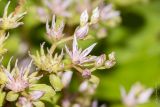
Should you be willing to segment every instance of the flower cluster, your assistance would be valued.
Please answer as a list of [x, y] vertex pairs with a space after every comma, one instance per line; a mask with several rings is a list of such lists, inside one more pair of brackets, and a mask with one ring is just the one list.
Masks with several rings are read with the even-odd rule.
[[[61, 17], [65, 20], [67, 20], [67, 18], [70, 18], [72, 20], [67, 22], [68, 25], [73, 24], [78, 24], [79, 22], [78, 18], [76, 17], [81, 13], [82, 13], [80, 17], [80, 26], [78, 26], [75, 32], [76, 35], [81, 39], [83, 39], [89, 32], [88, 33], [89, 27], [90, 25], [94, 25], [94, 29], [92, 29], [93, 32], [95, 28], [97, 32], [98, 31], [96, 34], [97, 38], [101, 38], [106, 37], [107, 33], [107, 30], [104, 30], [107, 26], [108, 27], [113, 27], [119, 24], [121, 20], [120, 16], [120, 12], [116, 10], [114, 10], [114, 6], [111, 4], [106, 5], [103, 0], [96, 1], [86, 0], [74, 0], [76, 1], [68, 0], [44, 0], [41, 4], [45, 6], [40, 6], [37, 8], [37, 12], [40, 17], [38, 18], [43, 22], [47, 21], [45, 20], [46, 16], [50, 18], [51, 20], [51, 14], [55, 14], [56, 16]], [[88, 14], [92, 14], [91, 18], [90, 19], [90, 23], [87, 21], [89, 21], [89, 17]], [[104, 35], [98, 32], [102, 31], [103, 28], [104, 33]], [[74, 7], [76, 9], [71, 9], [70, 7]], [[95, 3], [97, 7], [95, 7]], [[99, 24], [97, 23], [99, 20]], [[105, 27], [103, 26], [101, 25], [105, 25]], [[53, 19], [52, 21], [54, 21]]]

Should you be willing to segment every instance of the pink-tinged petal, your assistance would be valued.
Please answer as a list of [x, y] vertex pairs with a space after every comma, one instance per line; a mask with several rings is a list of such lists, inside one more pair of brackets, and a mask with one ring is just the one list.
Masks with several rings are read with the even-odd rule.
[[55, 27], [55, 15], [53, 15], [52, 20], [52, 29], [56, 28]]
[[72, 47], [73, 47], [73, 55], [74, 57], [77, 52], [78, 50], [78, 45], [76, 36], [74, 36]]
[[[67, 7], [71, 4], [71, 0], [65, 0], [64, 2], [63, 0], [62, 8], [64, 9], [69, 8]], [[59, 1], [60, 0], [58, 0], [58, 1]]]
[[126, 92], [125, 88], [122, 86], [121, 85], [120, 90], [122, 99], [125, 99], [126, 95], [127, 95]]
[[14, 81], [14, 79], [12, 75], [6, 70], [4, 70], [5, 73], [8, 78], [8, 82]]
[[154, 89], [150, 88], [144, 91], [139, 95], [138, 100], [137, 98], [138, 103], [144, 103], [148, 101], [153, 92], [153, 90]]
[[86, 9], [81, 15], [80, 18], [80, 22], [82, 26], [86, 24], [87, 24], [88, 20], [88, 13]]
[[75, 30], [75, 34], [78, 39], [83, 39], [87, 36], [89, 29], [89, 28], [88, 24], [85, 25], [81, 27], [79, 27]]
[[83, 81], [85, 82], [82, 82], [79, 88], [79, 91], [82, 92], [86, 91], [87, 90], [89, 85], [88, 81]]
[[111, 11], [113, 6], [111, 5], [113, 4], [110, 4], [106, 6], [102, 9], [106, 12], [107, 12]]
[[49, 23], [47, 18], [46, 23], [46, 29], [48, 35], [50, 32]]
[[3, 18], [6, 17], [7, 17], [8, 12], [8, 8], [10, 4], [10, 0], [5, 7], [4, 11]]
[[30, 95], [30, 99], [33, 100], [37, 100], [43, 96], [44, 94], [44, 92], [42, 91], [33, 91]]
[[73, 71], [72, 73], [72, 71], [67, 71], [63, 73], [62, 76], [62, 82], [65, 88], [66, 87], [69, 85], [69, 84], [72, 78]]
[[114, 11], [116, 12], [112, 12], [108, 13], [106, 17], [104, 18], [107, 19], [112, 19], [112, 18], [120, 15], [120, 12], [118, 11]]
[[63, 21], [62, 22], [59, 28], [58, 29], [58, 35], [59, 33], [61, 37], [62, 35], [62, 33], [64, 29], [65, 25]]
[[20, 106], [25, 107], [33, 107], [32, 103], [24, 97], [20, 97], [18, 101], [18, 104], [20, 104]]
[[95, 47], [96, 43], [93, 44], [89, 47], [84, 50], [81, 54], [80, 56], [82, 57], [86, 57], [93, 49]]

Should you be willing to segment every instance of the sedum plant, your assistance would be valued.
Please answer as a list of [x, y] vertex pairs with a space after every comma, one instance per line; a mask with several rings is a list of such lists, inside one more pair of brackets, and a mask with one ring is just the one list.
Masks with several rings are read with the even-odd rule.
[[[94, 28], [97, 25], [103, 20], [108, 20], [108, 22], [116, 17], [119, 17], [119, 12], [112, 10], [112, 5], [106, 6], [98, 8], [97, 6], [89, 15], [87, 10], [84, 10], [80, 16], [79, 24], [74, 31], [72, 35], [68, 35], [64, 33], [65, 24], [63, 20], [59, 20], [55, 15], [53, 15], [51, 25], [49, 19], [47, 19], [46, 24], [46, 33], [47, 37], [51, 44], [51, 47], [47, 48], [43, 42], [40, 46], [40, 50], [37, 50], [35, 54], [31, 52], [28, 53], [32, 60], [29, 65], [20, 67], [18, 65], [18, 58], [12, 68], [11, 64], [11, 60], [14, 58], [11, 58], [6, 68], [1, 62], [0, 69], [0, 106], [10, 106], [13, 104], [18, 107], [45, 107], [47, 102], [51, 103], [55, 107], [98, 107], [97, 101], [93, 101], [93, 96], [99, 84], [100, 80], [93, 72], [102, 69], [108, 69], [112, 67], [116, 64], [115, 51], [107, 55], [103, 53], [98, 56], [91, 54], [92, 50], [93, 50], [97, 43], [93, 43], [85, 49], [82, 49], [79, 43], [81, 41], [86, 41], [93, 38], [89, 34], [89, 30]], [[3, 60], [3, 56], [8, 51], [4, 47], [4, 43], [9, 34], [7, 30], [17, 28], [24, 23], [20, 21], [26, 13], [26, 12], [19, 13], [16, 8], [14, 12], [13, 12], [8, 15], [8, 8], [10, 3], [9, 1], [5, 7], [3, 16], [0, 19], [0, 55]], [[75, 95], [68, 90], [71, 86], [71, 83], [75, 75], [80, 79], [78, 89]], [[59, 14], [65, 16], [69, 16], [69, 13], [65, 9], [69, 6], [69, 2], [67, 1], [62, 4], [63, 8], [62, 6], [56, 8], [61, 8]], [[125, 91], [122, 87], [122, 93], [123, 103], [127, 106], [126, 100], [128, 97], [125, 93]], [[47, 0], [44, 2], [46, 2], [51, 9], [50, 2]], [[33, 64], [36, 68], [34, 70]], [[58, 3], [58, 0], [54, 1]], [[149, 93], [151, 94], [152, 89]], [[105, 106], [104, 104], [100, 107]], [[43, 80], [48, 80], [44, 82]], [[54, 10], [55, 11], [60, 9]]]

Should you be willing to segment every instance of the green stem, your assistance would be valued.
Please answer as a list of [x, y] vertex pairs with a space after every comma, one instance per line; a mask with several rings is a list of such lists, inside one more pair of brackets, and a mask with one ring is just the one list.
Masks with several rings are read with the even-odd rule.
[[73, 39], [73, 36], [71, 36], [66, 38], [65, 38], [58, 42], [57, 45], [64, 43]]
[[6, 33], [5, 32], [4, 30], [0, 30], [0, 36], [2, 36]]
[[74, 68], [81, 73], [83, 72], [83, 68], [82, 70], [81, 68], [74, 65], [73, 64], [73, 68]]
[[51, 54], [53, 54], [57, 46], [57, 43], [56, 43], [52, 44], [52, 45], [50, 49]]

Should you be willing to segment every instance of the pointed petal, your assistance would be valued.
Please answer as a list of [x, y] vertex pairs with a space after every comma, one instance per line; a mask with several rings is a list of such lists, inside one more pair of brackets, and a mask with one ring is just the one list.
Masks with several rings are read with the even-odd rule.
[[5, 7], [3, 17], [7, 17], [8, 12], [8, 8], [10, 4], [10, 0]]
[[55, 15], [53, 15], [52, 20], [52, 29], [56, 28], [55, 27]]
[[72, 47], [73, 47], [73, 55], [74, 57], [77, 52], [78, 50], [78, 45], [76, 36], [74, 36]]
[[48, 19], [46, 21], [46, 30], [48, 34], [50, 31]]
[[124, 87], [122, 86], [121, 85], [120, 90], [122, 99], [125, 99], [126, 95], [126, 91]]
[[139, 97], [138, 98], [138, 102], [140, 103], [144, 103], [148, 101], [150, 97], [153, 92], [153, 89], [151, 88], [149, 89], [148, 89], [141, 93]]
[[86, 57], [93, 49], [95, 47], [96, 43], [93, 44], [89, 47], [84, 50], [81, 54], [80, 56], [82, 57]]

